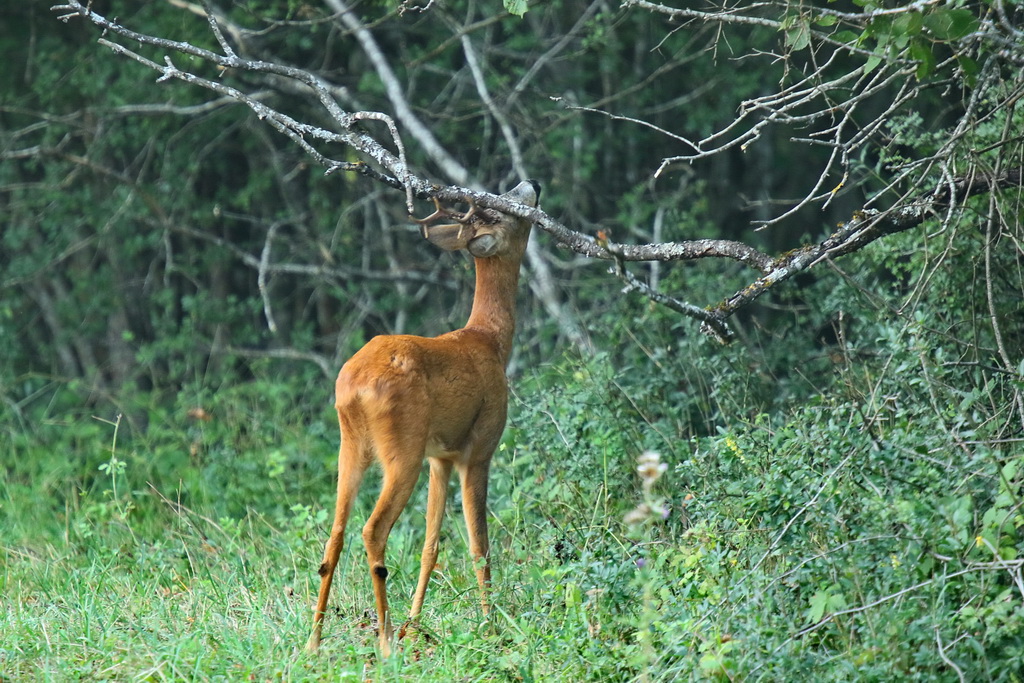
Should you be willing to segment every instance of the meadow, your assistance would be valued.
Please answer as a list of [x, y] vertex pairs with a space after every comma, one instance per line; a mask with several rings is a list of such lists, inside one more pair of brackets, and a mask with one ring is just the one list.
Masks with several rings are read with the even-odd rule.
[[[187, 393], [119, 417], [60, 411], [76, 398], [69, 387], [47, 384], [48, 416], [5, 431], [0, 499], [3, 613], [0, 619], [0, 668], [5, 680], [866, 680], [1020, 680], [1024, 650], [1021, 568], [1022, 484], [1019, 437], [1012, 435], [1021, 383], [1013, 377], [945, 363], [941, 350], [921, 345], [918, 324], [909, 323], [887, 340], [885, 356], [858, 364], [823, 355], [821, 371], [794, 381], [787, 391], [804, 399], [772, 405], [763, 398], [784, 384], [742, 348], [701, 358], [637, 344], [621, 357], [568, 358], [522, 374], [514, 384], [511, 420], [492, 470], [490, 507], [495, 607], [486, 621], [480, 611], [456, 490], [452, 489], [440, 556], [419, 629], [412, 629], [396, 656], [382, 661], [376, 653], [372, 591], [359, 531], [371, 508], [379, 481], [371, 470], [353, 515], [318, 655], [304, 653], [333, 493], [337, 439], [333, 414], [318, 383], [286, 386], [263, 378], [206, 394]], [[403, 623], [416, 579], [425, 505], [425, 476], [391, 537], [388, 553], [396, 623]], [[644, 451], [658, 452], [659, 476], [645, 479], [636, 460]], [[985, 380], [986, 391], [963, 389], [972, 377]]]

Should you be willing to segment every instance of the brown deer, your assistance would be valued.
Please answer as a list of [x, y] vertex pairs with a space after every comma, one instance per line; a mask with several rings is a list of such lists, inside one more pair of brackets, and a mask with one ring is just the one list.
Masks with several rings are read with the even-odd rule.
[[[486, 511], [489, 464], [505, 427], [508, 397], [505, 370], [510, 355], [515, 321], [515, 300], [520, 268], [532, 225], [531, 221], [476, 207], [471, 201], [465, 215], [445, 208], [435, 199], [436, 212], [419, 222], [427, 240], [448, 251], [467, 249], [475, 259], [476, 281], [472, 312], [464, 328], [432, 338], [404, 335], [374, 337], [341, 368], [334, 393], [341, 432], [337, 497], [334, 521], [319, 570], [321, 583], [308, 650], [315, 651], [320, 644], [322, 624], [351, 506], [365, 471], [375, 456], [383, 469], [380, 495], [363, 531], [377, 609], [380, 653], [387, 658], [392, 650], [393, 628], [386, 592], [385, 550], [389, 533], [410, 497], [425, 457], [430, 463], [425, 539], [418, 582], [410, 612], [410, 622], [417, 620], [438, 554], [438, 540], [452, 467], [459, 473], [471, 555], [474, 561], [483, 612], [487, 615], [490, 574]], [[524, 181], [502, 197], [527, 206], [536, 206], [540, 189], [534, 181]], [[433, 225], [441, 219], [456, 220], [453, 224]]]

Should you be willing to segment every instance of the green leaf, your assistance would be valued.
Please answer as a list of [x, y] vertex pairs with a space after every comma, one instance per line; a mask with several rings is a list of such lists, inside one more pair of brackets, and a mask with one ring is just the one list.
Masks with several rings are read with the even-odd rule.
[[528, 4], [527, 0], [503, 0], [504, 7], [509, 13], [519, 17], [522, 17], [528, 10]]
[[865, 74], [872, 72], [882, 61], [882, 57], [878, 55], [873, 55], [867, 59], [863, 68]]
[[891, 29], [893, 34], [898, 36], [900, 35], [910, 37], [920, 35], [924, 21], [923, 16], [918, 12], [908, 12], [897, 16], [893, 21]]
[[723, 672], [724, 669], [722, 659], [715, 653], [707, 653], [700, 658], [699, 665], [704, 672], [716, 674]]
[[808, 612], [808, 616], [811, 623], [817, 623], [822, 619], [826, 611], [829, 601], [829, 593], [826, 591], [818, 591], [810, 598], [810, 608]]
[[924, 40], [916, 39], [910, 44], [910, 56], [915, 60], [919, 62], [916, 74], [917, 80], [922, 80], [931, 74], [934, 70], [936, 65], [936, 61], [930, 44]]
[[856, 44], [862, 39], [863, 35], [849, 30], [844, 30], [833, 35], [832, 38], [840, 42], [850, 44]]
[[572, 582], [568, 582], [565, 587], [565, 604], [567, 609], [573, 609], [580, 605], [582, 601], [582, 592], [578, 585]]
[[882, 15], [872, 18], [866, 27], [865, 32], [869, 35], [876, 37], [880, 45], [885, 44], [889, 41], [893, 33], [893, 19], [887, 15]]
[[797, 51], [804, 49], [809, 45], [810, 39], [810, 25], [804, 21], [802, 21], [786, 32], [786, 41], [792, 50]]
[[1008, 460], [1003, 466], [1001, 470], [1001, 478], [1008, 482], [1012, 482], [1016, 478], [1020, 463], [1018, 460]]
[[982, 517], [982, 527], [994, 529], [1000, 525], [1002, 521], [1006, 516], [1007, 510], [997, 507], [992, 507], [985, 511]]
[[977, 30], [980, 23], [971, 10], [961, 9], [938, 8], [924, 18], [924, 25], [938, 40], [943, 41], [957, 40], [964, 37]]

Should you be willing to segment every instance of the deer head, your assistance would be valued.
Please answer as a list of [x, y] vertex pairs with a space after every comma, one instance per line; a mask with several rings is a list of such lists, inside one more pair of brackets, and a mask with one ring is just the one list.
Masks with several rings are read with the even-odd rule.
[[[438, 199], [434, 198], [436, 211], [424, 219], [411, 219], [421, 225], [423, 236], [434, 245], [448, 251], [465, 249], [476, 258], [488, 258], [505, 251], [512, 242], [516, 241], [525, 224], [527, 234], [532, 223], [513, 217], [509, 217], [492, 210], [479, 208], [470, 197], [469, 208], [463, 213], [443, 207]], [[535, 181], [524, 181], [500, 197], [529, 206], [536, 206], [541, 189]], [[455, 223], [433, 224], [444, 219], [454, 220]]]

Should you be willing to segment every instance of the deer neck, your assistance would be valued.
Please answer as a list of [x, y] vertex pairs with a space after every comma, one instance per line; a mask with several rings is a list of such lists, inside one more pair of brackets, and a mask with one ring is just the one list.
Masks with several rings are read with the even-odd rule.
[[476, 279], [473, 306], [466, 327], [480, 330], [494, 337], [503, 364], [507, 364], [510, 356], [515, 324], [515, 304], [522, 253], [505, 255], [505, 257], [475, 258]]

